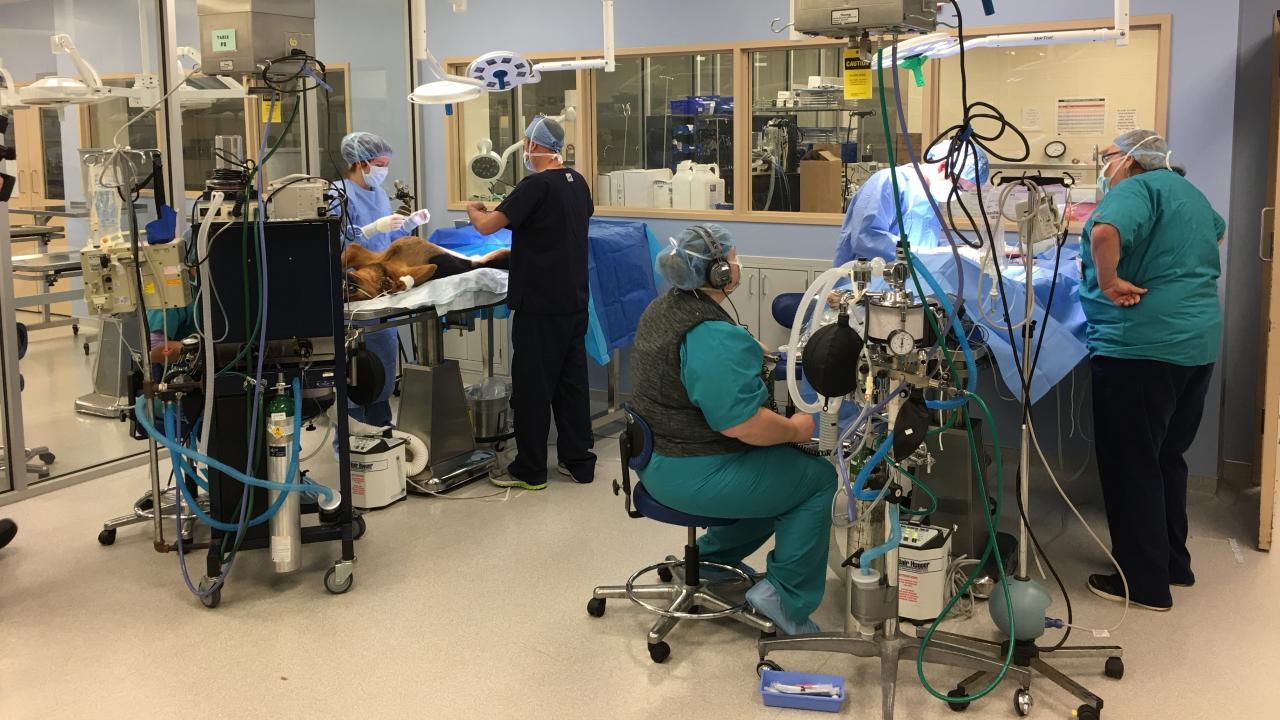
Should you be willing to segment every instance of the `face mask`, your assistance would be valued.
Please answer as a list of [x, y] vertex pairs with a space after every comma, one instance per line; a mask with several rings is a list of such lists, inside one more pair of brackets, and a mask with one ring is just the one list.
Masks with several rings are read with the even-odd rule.
[[537, 172], [536, 168], [533, 162], [532, 158], [537, 156], [554, 158], [556, 162], [562, 162], [560, 153], [540, 153], [532, 152], [526, 147], [523, 152], [524, 158], [524, 165], [527, 170], [531, 172]]
[[389, 171], [387, 167], [383, 167], [371, 165], [363, 172], [365, 183], [371, 188], [380, 187], [387, 178]]
[[[1100, 194], [1104, 196], [1115, 186], [1107, 174], [1107, 169], [1112, 164], [1109, 162], [1103, 166], [1101, 174], [1099, 175], [1097, 184]], [[1121, 160], [1132, 158], [1134, 152], [1148, 142], [1158, 139], [1158, 136], [1153, 135], [1135, 145]], [[1172, 151], [1165, 154], [1165, 164], [1167, 169], [1172, 170], [1171, 161]]]

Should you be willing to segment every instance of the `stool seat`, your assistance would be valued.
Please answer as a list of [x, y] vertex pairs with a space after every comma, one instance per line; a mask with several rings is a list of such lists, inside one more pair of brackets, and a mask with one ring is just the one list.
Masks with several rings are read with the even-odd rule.
[[642, 482], [635, 486], [633, 493], [633, 498], [636, 509], [646, 517], [659, 522], [691, 528], [696, 527], [715, 527], [732, 525], [736, 523], [736, 519], [715, 518], [688, 514], [668, 507], [653, 498], [645, 488]]

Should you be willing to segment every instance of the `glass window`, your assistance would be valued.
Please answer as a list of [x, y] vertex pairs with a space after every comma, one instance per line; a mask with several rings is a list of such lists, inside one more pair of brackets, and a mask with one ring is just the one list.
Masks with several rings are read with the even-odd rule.
[[230, 135], [244, 138], [246, 126], [244, 100], [222, 99], [205, 105], [183, 106], [182, 112], [183, 120], [182, 131], [184, 140], [183, 144], [184, 184], [187, 191], [203, 191], [205, 182], [215, 167], [214, 149], [215, 137], [221, 135]]
[[[1021, 164], [992, 158], [992, 172], [1043, 171], [1047, 174], [1069, 174], [1082, 186], [1092, 186], [1097, 175], [1095, 152], [1128, 128], [1162, 129], [1163, 118], [1157, 116], [1161, 90], [1159, 82], [1160, 28], [1133, 27], [1129, 47], [1100, 43], [1002, 48], [981, 48], [965, 53], [970, 98], [990, 102], [1027, 136], [1031, 156]], [[963, 110], [958, 56], [940, 61], [938, 121], [939, 133], [960, 122]], [[1016, 134], [1010, 133], [990, 144], [994, 151], [1010, 157], [1019, 157], [1025, 150]]]
[[[842, 213], [857, 186], [857, 178], [889, 161], [880, 114], [878, 93], [870, 100], [845, 101], [843, 95], [843, 47], [833, 47], [751, 52], [752, 117], [751, 130], [751, 208], [756, 211]], [[904, 89], [914, 85], [905, 71], [898, 79]], [[900, 132], [895, 112], [891, 118], [892, 132]], [[903, 103], [910, 106], [910, 92]]]
[[[562, 157], [567, 168], [577, 166], [579, 112], [576, 71], [544, 72], [540, 83], [520, 86], [510, 91], [489, 93], [477, 100], [458, 107], [461, 136], [459, 179], [461, 199], [496, 201], [505, 197], [526, 175], [521, 148], [524, 128], [539, 114], [560, 119], [567, 136]], [[465, 74], [465, 66], [455, 66], [452, 72]]]
[[596, 204], [632, 208], [731, 209], [734, 201], [733, 174], [733, 56], [730, 52], [664, 56], [619, 59], [615, 73], [594, 72], [596, 92], [596, 149], [597, 155]]

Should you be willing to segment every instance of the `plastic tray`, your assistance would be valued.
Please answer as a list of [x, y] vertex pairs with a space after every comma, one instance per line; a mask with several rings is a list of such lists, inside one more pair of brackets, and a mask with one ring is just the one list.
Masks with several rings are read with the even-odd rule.
[[[843, 677], [827, 675], [764, 670], [760, 678], [760, 691], [765, 706], [811, 710], [834, 713], [840, 712], [846, 697]], [[840, 690], [837, 697], [793, 695], [774, 692], [767, 689], [775, 682], [792, 685], [803, 684], [832, 684]]]

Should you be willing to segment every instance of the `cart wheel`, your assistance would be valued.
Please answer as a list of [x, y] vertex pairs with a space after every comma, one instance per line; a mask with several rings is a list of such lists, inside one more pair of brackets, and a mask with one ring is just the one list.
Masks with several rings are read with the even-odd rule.
[[1124, 663], [1122, 657], [1112, 657], [1107, 659], [1105, 666], [1105, 673], [1107, 677], [1118, 680], [1123, 678], [1125, 671]]
[[499, 453], [503, 452], [506, 448], [506, 441], [498, 441], [494, 446], [494, 450]]
[[117, 531], [115, 528], [103, 529], [98, 535], [98, 542], [104, 546], [109, 546], [115, 543]]
[[1013, 706], [1016, 714], [1021, 717], [1026, 717], [1030, 715], [1034, 702], [1029, 690], [1020, 688], [1015, 693], [1013, 701]]
[[671, 582], [674, 576], [670, 568], [666, 566], [658, 568], [657, 573], [658, 577], [664, 582]]
[[782, 667], [777, 663], [771, 660], [765, 659], [757, 663], [756, 670], [758, 676], [762, 676], [764, 671], [768, 670], [771, 671], [782, 671]]
[[[970, 706], [970, 702], [948, 702], [948, 707], [954, 712], [965, 712]], [[948, 697], [955, 698], [962, 698], [967, 696], [967, 694], [962, 688], [956, 688], [948, 693]]]
[[1087, 705], [1081, 705], [1076, 711], [1075, 715], [1078, 720], [1100, 720], [1100, 712], [1091, 706]]
[[601, 617], [605, 614], [606, 606], [606, 600], [602, 598], [592, 598], [587, 605], [587, 613], [593, 617]]
[[367, 523], [363, 516], [358, 516], [354, 518], [353, 525], [353, 540], [359, 540], [365, 533], [367, 529]]
[[78, 325], [79, 324], [73, 324], [72, 327], [73, 332], [73, 336], [78, 336], [80, 329]]
[[[216, 608], [220, 604], [221, 598], [221, 586], [208, 594], [201, 594], [200, 599], [201, 603], [207, 608], [212, 609]], [[207, 593], [213, 586], [214, 581], [206, 577], [199, 583], [198, 588], [201, 593]]]
[[55, 454], [51, 452], [45, 452], [38, 455], [38, 459], [43, 463], [47, 465], [51, 465], [55, 462], [56, 458]]
[[664, 640], [657, 643], [652, 643], [648, 645], [649, 653], [653, 662], [661, 664], [669, 658], [670, 654], [670, 647]]
[[91, 351], [90, 349], [90, 345], [88, 342], [84, 342], [82, 348], [83, 346], [83, 351], [85, 356], [89, 356]]
[[326, 590], [332, 594], [343, 594], [350, 590], [353, 584], [354, 579], [354, 575], [349, 575], [344, 583], [339, 584], [335, 579], [336, 573], [336, 567], [330, 567], [326, 572], [324, 576], [324, 586]]

